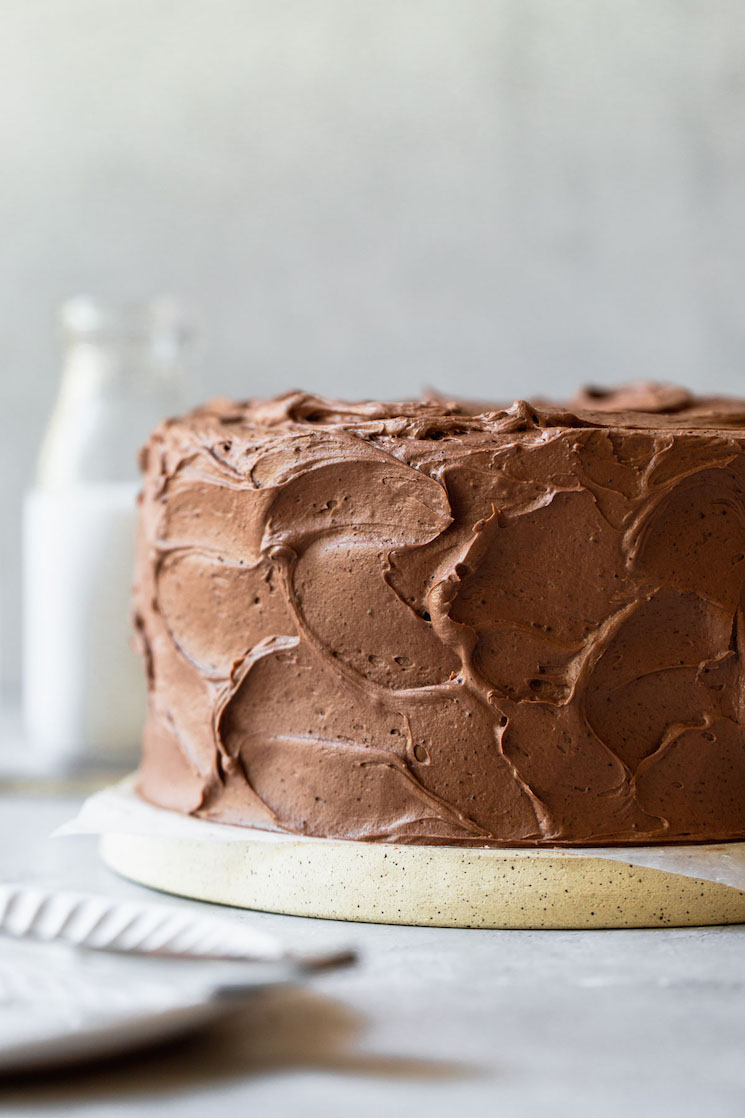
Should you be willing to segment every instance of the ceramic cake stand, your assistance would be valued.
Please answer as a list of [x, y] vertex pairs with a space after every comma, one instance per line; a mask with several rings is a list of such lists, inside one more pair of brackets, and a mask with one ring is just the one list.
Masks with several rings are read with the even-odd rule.
[[566, 856], [551, 850], [513, 850], [377, 844], [300, 838], [275, 842], [253, 837], [249, 829], [244, 839], [229, 842], [134, 834], [105, 834], [101, 840], [102, 855], [108, 866], [131, 880], [163, 891], [210, 902], [286, 914], [362, 922], [478, 928], [609, 928], [708, 925], [745, 922], [745, 893], [731, 887], [668, 872], [590, 856]]

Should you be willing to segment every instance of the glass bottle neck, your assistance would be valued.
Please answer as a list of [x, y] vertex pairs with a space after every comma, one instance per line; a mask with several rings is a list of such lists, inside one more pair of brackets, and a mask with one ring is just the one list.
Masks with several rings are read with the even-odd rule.
[[136, 452], [161, 419], [184, 410], [190, 394], [184, 356], [191, 336], [183, 314], [172, 301], [156, 301], [141, 308], [109, 309], [87, 300], [74, 300], [64, 306], [61, 316], [64, 350], [62, 378], [57, 402], [43, 443], [39, 461], [38, 484], [50, 489], [79, 484], [136, 481]]

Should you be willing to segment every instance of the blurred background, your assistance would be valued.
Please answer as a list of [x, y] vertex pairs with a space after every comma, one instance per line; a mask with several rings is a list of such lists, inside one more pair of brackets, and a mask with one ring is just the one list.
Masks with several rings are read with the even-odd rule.
[[119, 301], [172, 292], [193, 309], [202, 328], [194, 396], [267, 394], [298, 386], [351, 397], [410, 396], [424, 387], [509, 400], [535, 392], [566, 395], [579, 383], [646, 377], [675, 380], [697, 389], [742, 391], [745, 341], [745, 6], [734, 0], [395, 0], [3, 0], [0, 10], [0, 306], [1, 685], [12, 694], [20, 679], [20, 507], [58, 385], [60, 363], [54, 327], [56, 305], [78, 291]]

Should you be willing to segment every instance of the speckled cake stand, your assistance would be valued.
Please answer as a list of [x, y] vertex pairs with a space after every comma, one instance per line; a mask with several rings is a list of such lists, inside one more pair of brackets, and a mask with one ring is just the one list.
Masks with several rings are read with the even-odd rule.
[[709, 925], [745, 922], [745, 893], [725, 885], [590, 856], [566, 858], [550, 850], [513, 850], [373, 844], [344, 841], [291, 840], [273, 843], [250, 838], [233, 842], [113, 833], [101, 837], [101, 853], [108, 866], [129, 879], [166, 892], [215, 903], [279, 913], [351, 921], [448, 927], [562, 929]]

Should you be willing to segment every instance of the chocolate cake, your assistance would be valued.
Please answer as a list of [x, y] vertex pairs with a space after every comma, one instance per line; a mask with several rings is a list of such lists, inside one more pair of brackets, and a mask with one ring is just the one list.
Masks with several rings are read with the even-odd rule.
[[294, 393], [267, 402], [215, 403], [157, 428], [144, 452], [135, 620], [149, 676], [149, 710], [139, 782], [140, 794], [152, 803], [212, 820], [308, 835], [391, 843], [508, 846], [631, 844], [745, 839], [745, 724], [743, 590], [745, 571], [745, 401], [693, 398], [682, 389], [643, 384], [613, 392], [585, 390], [567, 407], [521, 401], [504, 408], [442, 401], [346, 404]]

